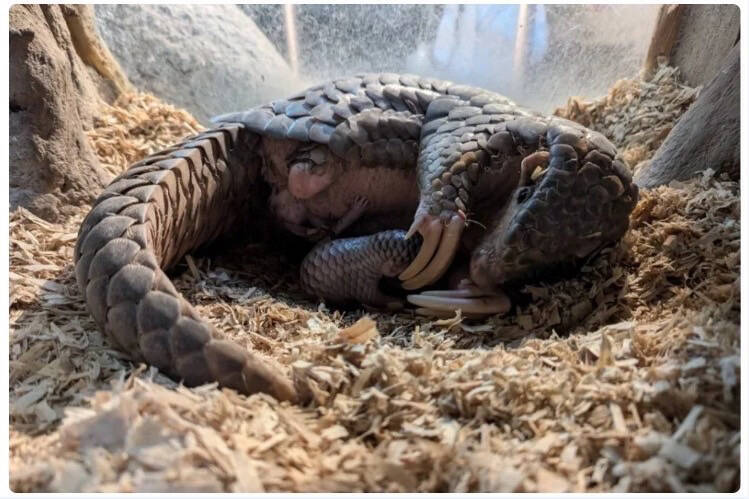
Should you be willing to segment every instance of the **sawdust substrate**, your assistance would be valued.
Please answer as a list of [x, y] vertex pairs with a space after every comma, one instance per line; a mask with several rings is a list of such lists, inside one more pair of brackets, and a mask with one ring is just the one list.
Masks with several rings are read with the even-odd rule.
[[[427, 321], [404, 315], [333, 312], [303, 296], [295, 283], [294, 264], [255, 245], [218, 255], [188, 257], [174, 283], [210, 322], [229, 336], [278, 363], [315, 397], [309, 408], [281, 404], [264, 394], [247, 397], [210, 385], [188, 390], [145, 366], [132, 365], [105, 340], [86, 311], [73, 277], [72, 252], [79, 225], [89, 206], [62, 225], [49, 224], [21, 208], [10, 214], [10, 485], [16, 491], [730, 491], [739, 487], [739, 184], [707, 173], [701, 178], [642, 193], [624, 242], [587, 263], [578, 274], [558, 282], [525, 287], [511, 315], [476, 324], [456, 319]], [[651, 118], [665, 131], [679, 118], [671, 105], [697, 93], [677, 83], [679, 74], [666, 66], [653, 84], [630, 79], [617, 83], [608, 97], [589, 104], [576, 99], [569, 112], [594, 116], [587, 124], [602, 130], [616, 122], [625, 129], [611, 135], [622, 149], [646, 159], [658, 145], [647, 132]], [[141, 157], [200, 129], [195, 119], [145, 94], [132, 94], [104, 110], [90, 136], [101, 160], [113, 175]], [[635, 130], [641, 142], [621, 142]]]

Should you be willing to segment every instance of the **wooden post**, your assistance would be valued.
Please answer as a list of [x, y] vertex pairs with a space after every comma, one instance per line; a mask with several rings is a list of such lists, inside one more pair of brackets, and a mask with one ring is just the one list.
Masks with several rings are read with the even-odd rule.
[[740, 51], [738, 42], [726, 58], [724, 65], [718, 73], [706, 86], [696, 101], [679, 120], [650, 162], [639, 169], [635, 176], [634, 182], [642, 187], [649, 188], [668, 183], [672, 180], [686, 180], [709, 168], [717, 172], [728, 170], [738, 173], [740, 157]]
[[718, 72], [725, 63], [725, 58], [739, 39], [740, 29], [740, 11], [737, 5], [697, 5], [684, 5], [679, 24], [679, 33], [675, 43], [669, 55], [669, 63], [679, 68], [683, 80], [689, 85], [693, 87], [707, 84]]
[[94, 68], [105, 79], [111, 81], [120, 94], [134, 89], [121, 67], [98, 34], [95, 27], [95, 20], [93, 7], [84, 5], [61, 5], [62, 10], [76, 51], [84, 63]]
[[662, 56], [669, 57], [678, 37], [680, 21], [684, 5], [663, 5], [660, 9], [656, 20], [648, 51], [644, 62], [643, 71], [643, 76], [647, 80], [652, 77], [657, 66], [657, 57]]
[[670, 64], [679, 68], [684, 81], [692, 87], [703, 85], [710, 81], [722, 66], [725, 57], [739, 38], [740, 28], [740, 11], [737, 5], [707, 5], [689, 4], [687, 5], [665, 5], [661, 7], [654, 27], [647, 55], [643, 64], [643, 77], [649, 79], [657, 70], [657, 60], [659, 56], [665, 56]]
[[513, 56], [513, 83], [516, 90], [520, 89], [524, 83], [524, 79], [527, 62], [528, 44], [529, 5], [519, 5], [517, 19], [515, 41]]
[[295, 9], [293, 4], [286, 4], [284, 7], [285, 31], [286, 32], [287, 50], [289, 62], [292, 71], [295, 76], [298, 76], [298, 51]]

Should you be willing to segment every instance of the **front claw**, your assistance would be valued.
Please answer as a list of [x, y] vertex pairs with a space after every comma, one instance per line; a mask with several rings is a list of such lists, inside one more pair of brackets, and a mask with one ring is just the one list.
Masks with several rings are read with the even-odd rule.
[[409, 266], [399, 275], [404, 289], [413, 290], [432, 284], [442, 277], [454, 260], [462, 234], [465, 228], [465, 215], [460, 212], [452, 216], [446, 227], [439, 217], [425, 214], [418, 215], [408, 232], [407, 238], [417, 232], [421, 233], [423, 240], [419, 253]]
[[521, 162], [521, 173], [520, 180], [518, 185], [523, 186], [527, 186], [532, 184], [532, 176], [537, 167], [549, 165], [550, 153], [547, 151], [537, 151], [525, 157]]
[[469, 285], [460, 289], [452, 290], [433, 290], [407, 296], [408, 302], [417, 306], [416, 313], [420, 315], [443, 317], [451, 317], [460, 309], [463, 316], [469, 318], [481, 318], [496, 314], [503, 314], [509, 311], [511, 304], [509, 299], [502, 291], [485, 292], [474, 285]]

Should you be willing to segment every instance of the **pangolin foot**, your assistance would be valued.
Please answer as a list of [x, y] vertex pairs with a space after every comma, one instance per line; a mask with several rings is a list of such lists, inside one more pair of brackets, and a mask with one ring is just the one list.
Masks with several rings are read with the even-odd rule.
[[417, 289], [434, 283], [445, 273], [456, 255], [461, 236], [465, 227], [465, 215], [458, 213], [452, 216], [446, 226], [439, 217], [424, 213], [418, 213], [406, 236], [408, 238], [418, 231], [423, 237], [423, 242], [419, 252], [414, 260], [398, 277], [403, 281], [402, 287], [409, 290]]

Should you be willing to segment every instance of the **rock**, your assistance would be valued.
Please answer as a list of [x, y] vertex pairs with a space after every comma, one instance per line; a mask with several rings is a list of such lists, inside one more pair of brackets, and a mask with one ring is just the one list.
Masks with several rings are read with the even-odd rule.
[[288, 65], [265, 36], [242, 10], [233, 5], [113, 5], [96, 5], [95, 12], [99, 31], [113, 53], [123, 66], [130, 79], [139, 89], [150, 92], [167, 101], [187, 109], [199, 120], [207, 124], [210, 117], [223, 113], [245, 109], [286, 95], [299, 87]]
[[118, 94], [135, 90], [128, 80], [122, 69], [107, 47], [99, 36], [95, 26], [94, 8], [78, 6], [75, 7], [65, 7], [66, 11], [70, 12], [70, 15], [66, 15], [66, 20], [76, 52], [87, 65], [92, 67], [113, 86]]
[[734, 178], [739, 178], [740, 149], [740, 50], [738, 42], [725, 58], [723, 66], [702, 91], [697, 99], [678, 121], [650, 161], [641, 166], [635, 174], [634, 181], [640, 187], [651, 188], [668, 183], [673, 180], [685, 180], [699, 175], [709, 168], [717, 173], [725, 172]]
[[[58, 221], [68, 215], [76, 205], [93, 200], [110, 177], [102, 170], [83, 130], [91, 127], [93, 117], [102, 101], [102, 95], [112, 100], [117, 93], [116, 87], [93, 68], [86, 65], [78, 54], [70, 32], [84, 35], [86, 15], [91, 16], [90, 7], [49, 5], [13, 5], [9, 12], [10, 109], [9, 124], [9, 197], [11, 210], [21, 205], [49, 221]], [[78, 38], [80, 46], [86, 45], [86, 36]], [[88, 52], [93, 53], [99, 49], [92, 47]]]

